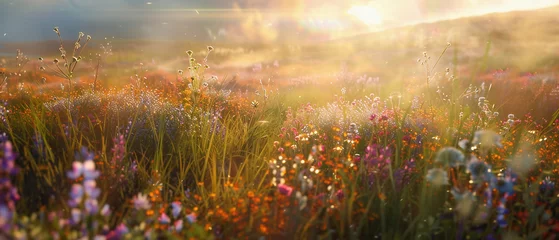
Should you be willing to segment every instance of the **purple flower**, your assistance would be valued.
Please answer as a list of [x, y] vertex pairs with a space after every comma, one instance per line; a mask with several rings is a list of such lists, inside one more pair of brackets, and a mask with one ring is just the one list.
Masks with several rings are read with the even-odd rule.
[[10, 231], [12, 226], [11, 222], [13, 215], [13, 211], [15, 211], [15, 203], [20, 197], [16, 189], [12, 184], [10, 176], [17, 174], [18, 170], [15, 165], [15, 161], [16, 155], [13, 151], [12, 145], [10, 141], [5, 141], [0, 144], [0, 148], [2, 151], [2, 155], [0, 158], [0, 167], [1, 165], [0, 174], [0, 228], [6, 232]]
[[89, 199], [87, 200], [86, 200], [84, 204], [85, 204], [85, 209], [86, 213], [90, 215], [94, 215], [94, 214], [98, 213], [99, 209], [98, 201], [95, 199]]
[[292, 194], [293, 190], [293, 188], [287, 185], [283, 184], [279, 184], [278, 187], [279, 192], [283, 195], [290, 196]]
[[177, 201], [175, 201], [171, 203], [172, 211], [171, 209], [172, 213], [172, 216], [175, 218], [177, 218], [182, 210], [181, 203]]
[[75, 225], [81, 221], [82, 213], [80, 209], [74, 208], [71, 211], [71, 224]]
[[195, 213], [191, 213], [186, 216], [186, 217], [189, 222], [190, 224], [191, 222], [191, 224], [196, 222], [197, 218], [196, 214]]
[[120, 166], [117, 164], [120, 164], [124, 158], [125, 154], [126, 154], [125, 141], [124, 135], [120, 134], [118, 137], [113, 139], [114, 143], [114, 146], [112, 150], [113, 154], [112, 163], [116, 166]]
[[96, 187], [96, 183], [95, 180], [85, 180], [83, 183], [84, 189], [89, 198], [93, 198], [96, 199], [100, 194], [100, 189]]
[[80, 155], [76, 154], [76, 159], [80, 159], [80, 156], [84, 157], [86, 160], [82, 163], [79, 161], [74, 161], [72, 165], [72, 169], [69, 173], [68, 171], [67, 174], [68, 178], [73, 179], [73, 180], [78, 179], [82, 174], [85, 180], [91, 180], [95, 179], [99, 176], [99, 172], [95, 170], [95, 164], [93, 160], [94, 156], [93, 153], [89, 153], [86, 148], [82, 148], [81, 153]]
[[81, 203], [84, 192], [82, 185], [78, 184], [73, 184], [70, 193], [70, 198], [69, 203], [70, 207], [75, 207], [80, 203]]
[[99, 176], [99, 172], [95, 170], [95, 165], [92, 159], [89, 159], [85, 161], [83, 165], [83, 175], [85, 180], [90, 180], [95, 179]]
[[335, 194], [338, 199], [339, 200], [341, 201], [344, 197], [344, 193], [342, 189], [339, 190], [335, 193], [337, 194]]
[[67, 172], [68, 179], [69, 178], [74, 180], [77, 179], [82, 175], [83, 169], [83, 164], [80, 162], [75, 161], [72, 165], [72, 171]]
[[499, 227], [504, 228], [508, 225], [506, 220], [505, 217], [505, 216], [508, 212], [508, 210], [506, 208], [506, 198], [509, 196], [507, 195], [509, 194], [505, 193], [498, 205], [497, 210], [497, 222], [499, 226]]

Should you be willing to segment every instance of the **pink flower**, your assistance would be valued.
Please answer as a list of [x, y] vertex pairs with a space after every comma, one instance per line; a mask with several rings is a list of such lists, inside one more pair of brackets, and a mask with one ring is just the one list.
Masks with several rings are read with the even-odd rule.
[[284, 195], [289, 196], [292, 194], [293, 190], [293, 188], [287, 185], [283, 184], [279, 184], [278, 187], [279, 192]]

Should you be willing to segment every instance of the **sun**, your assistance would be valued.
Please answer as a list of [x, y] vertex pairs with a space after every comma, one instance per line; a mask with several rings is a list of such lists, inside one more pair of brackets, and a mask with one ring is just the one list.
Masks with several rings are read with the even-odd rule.
[[382, 18], [378, 11], [373, 7], [372, 6], [354, 5], [346, 12], [349, 14], [357, 18], [361, 21], [367, 25], [378, 25], [382, 23]]

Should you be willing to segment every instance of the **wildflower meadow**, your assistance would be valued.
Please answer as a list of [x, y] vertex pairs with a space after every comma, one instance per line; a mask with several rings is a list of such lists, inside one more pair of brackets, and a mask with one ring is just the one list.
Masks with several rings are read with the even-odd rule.
[[[437, 239], [559, 239], [559, 167], [559, 83], [556, 77], [559, 63], [552, 59], [545, 68], [529, 73], [506, 60], [508, 52], [490, 40], [464, 54], [460, 39], [450, 40], [434, 37], [428, 48], [409, 46], [412, 57], [400, 59], [409, 75], [397, 75], [394, 59], [380, 59], [378, 65], [362, 60], [343, 62], [357, 55], [343, 56], [343, 52], [365, 52], [367, 48], [348, 50], [345, 42], [319, 47], [315, 43], [297, 50], [267, 44], [250, 50], [209, 42], [196, 45], [176, 45], [168, 64], [139, 53], [146, 49], [126, 42], [53, 27], [49, 34], [55, 39], [45, 44], [45, 51], [28, 55], [23, 47], [0, 58], [0, 239]], [[267, 60], [246, 64], [247, 59], [259, 59], [268, 56]], [[328, 69], [336, 74], [319, 75], [321, 69]], [[306, 54], [329, 63], [303, 58]], [[379, 74], [367, 72], [370, 67]], [[298, 56], [288, 54], [299, 50]]]

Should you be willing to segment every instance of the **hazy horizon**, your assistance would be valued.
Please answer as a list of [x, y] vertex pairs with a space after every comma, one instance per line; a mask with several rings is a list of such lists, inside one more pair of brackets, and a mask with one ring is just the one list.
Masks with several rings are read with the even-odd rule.
[[196, 41], [269, 42], [286, 41], [327, 40], [362, 32], [372, 31], [399, 26], [501, 12], [542, 8], [559, 4], [559, 0], [511, 1], [499, 0], [482, 1], [474, 0], [444, 1], [436, 0], [391, 0], [365, 1], [359, 0], [322, 2], [314, 0], [261, 1], [255, 0], [229, 1], [215, 0], [196, 1], [162, 0], [141, 1], [135, 0], [30, 0], [11, 1], [5, 0], [0, 3], [0, 42], [31, 41], [47, 40], [57, 38], [51, 29], [57, 25], [66, 37], [71, 38], [80, 31], [93, 35], [97, 39], [108, 37], [143, 40], [166, 39], [188, 39]]

